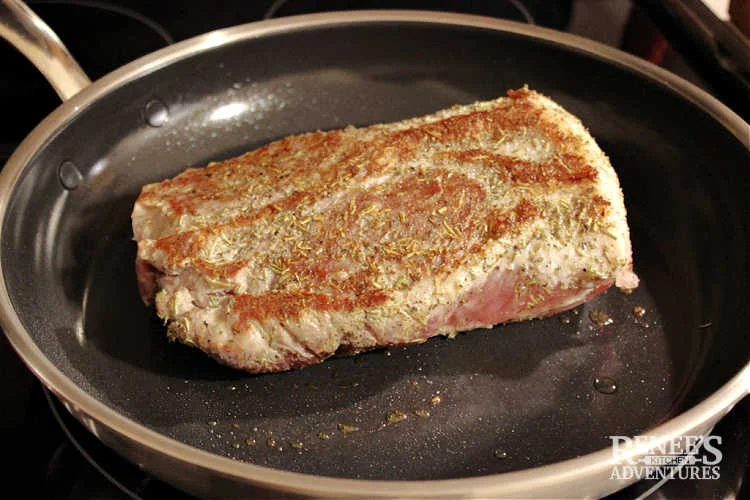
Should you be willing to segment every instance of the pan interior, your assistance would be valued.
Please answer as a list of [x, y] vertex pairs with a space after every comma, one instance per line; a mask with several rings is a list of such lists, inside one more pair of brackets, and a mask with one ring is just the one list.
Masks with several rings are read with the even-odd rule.
[[[128, 83], [95, 102], [53, 136], [36, 155], [16, 186], [4, 224], [2, 266], [13, 304], [27, 330], [49, 360], [89, 394], [136, 422], [180, 441], [217, 454], [275, 468], [330, 476], [378, 479], [432, 479], [485, 475], [547, 464], [608, 447], [610, 435], [640, 434], [711, 393], [748, 360], [747, 346], [740, 337], [749, 315], [740, 299], [747, 296], [748, 151], [695, 106], [626, 69], [560, 46], [519, 35], [465, 27], [381, 23], [305, 30], [243, 41], [196, 55]], [[494, 98], [525, 84], [548, 95], [582, 119], [619, 172], [629, 214], [636, 268], [643, 285], [630, 296], [613, 289], [589, 304], [559, 316], [460, 335], [453, 340], [438, 338], [419, 346], [381, 350], [283, 374], [254, 376], [228, 370], [191, 348], [166, 342], [164, 325], [139, 301], [134, 272], [135, 247], [130, 226], [130, 211], [141, 186], [241, 152], [292, 133], [396, 120], [428, 113], [458, 103]], [[59, 165], [72, 161], [83, 175], [75, 190], [65, 190], [58, 177]], [[590, 318], [592, 311], [604, 311], [614, 322], [600, 328]], [[169, 117], [163, 124], [150, 114], [155, 108]], [[646, 310], [642, 318], [632, 312], [639, 306]]]

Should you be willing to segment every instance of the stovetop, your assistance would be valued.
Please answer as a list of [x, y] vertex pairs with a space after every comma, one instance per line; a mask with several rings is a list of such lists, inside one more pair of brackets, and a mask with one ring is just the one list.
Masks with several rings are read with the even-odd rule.
[[[671, 11], [660, 2], [621, 0], [480, 0], [466, 3], [460, 0], [214, 0], [209, 3], [172, 0], [141, 2], [134, 0], [40, 0], [27, 2], [58, 34], [93, 80], [128, 62], [164, 46], [215, 29], [267, 18], [312, 12], [369, 8], [406, 8], [467, 12], [526, 22], [573, 33], [628, 51], [658, 64], [711, 92], [748, 121], [750, 115], [747, 98], [731, 78], [694, 49], [694, 37], [680, 29]], [[11, 460], [4, 477], [6, 492], [20, 486], [29, 498], [183, 499], [190, 498], [117, 456], [91, 435], [50, 396], [17, 357], [4, 336], [0, 336], [0, 361], [4, 374], [0, 387], [0, 435]], [[722, 436], [724, 457], [720, 480], [676, 480], [666, 483], [648, 498], [741, 498], [750, 491], [750, 401], [745, 400], [718, 424], [713, 434]], [[0, 43], [0, 57], [6, 69], [0, 81], [0, 93], [7, 103], [20, 104], [24, 112], [9, 114], [0, 123], [0, 166], [4, 163], [26, 134], [60, 103], [56, 95], [34, 67], [8, 45]], [[616, 499], [635, 498], [649, 492], [656, 483], [643, 481], [611, 497]]]

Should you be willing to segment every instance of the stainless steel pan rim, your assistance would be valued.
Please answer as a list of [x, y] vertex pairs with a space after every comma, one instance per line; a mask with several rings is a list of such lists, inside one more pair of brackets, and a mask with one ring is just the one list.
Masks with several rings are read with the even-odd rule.
[[[275, 490], [321, 496], [506, 496], [561, 492], [574, 485], [582, 492], [587, 482], [609, 472], [615, 464], [611, 451], [607, 449], [570, 460], [536, 468], [482, 477], [428, 481], [380, 481], [330, 478], [277, 470], [225, 458], [184, 444], [153, 431], [121, 415], [84, 392], [51, 363], [34, 343], [13, 308], [4, 277], [0, 275], [0, 323], [14, 347], [37, 377], [67, 404], [72, 413], [84, 416], [90, 430], [97, 434], [100, 425], [146, 448], [175, 460]], [[0, 232], [14, 187], [27, 163], [62, 126], [93, 102], [117, 88], [163, 67], [198, 53], [235, 42], [290, 31], [346, 24], [395, 22], [466, 26], [502, 31], [541, 39], [593, 55], [637, 72], [667, 87], [699, 106], [750, 148], [750, 126], [715, 98], [679, 77], [647, 62], [612, 48], [569, 34], [513, 22], [471, 15], [413, 11], [384, 11], [329, 12], [253, 23], [212, 32], [165, 48], [131, 63], [102, 78], [64, 103], [35, 128], [14, 153], [0, 174]], [[741, 399], [750, 392], [750, 361], [742, 370], [707, 399], [684, 413], [649, 431], [655, 442], [634, 446], [629, 451], [632, 457], [645, 455], [654, 446], [688, 434], [705, 433]], [[592, 485], [592, 494], [598, 490]]]

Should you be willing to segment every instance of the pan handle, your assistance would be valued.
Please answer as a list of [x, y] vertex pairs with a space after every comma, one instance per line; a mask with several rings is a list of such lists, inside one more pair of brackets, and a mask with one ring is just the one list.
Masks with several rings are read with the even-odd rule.
[[30, 60], [44, 76], [52, 86], [62, 100], [67, 100], [89, 85], [91, 81], [60, 40], [47, 24], [38, 17], [29, 7], [19, 0], [0, 0], [0, 36], [10, 43]]

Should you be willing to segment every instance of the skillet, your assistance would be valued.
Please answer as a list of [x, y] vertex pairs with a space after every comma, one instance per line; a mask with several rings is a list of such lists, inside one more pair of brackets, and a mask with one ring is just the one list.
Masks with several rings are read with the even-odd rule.
[[[0, 173], [1, 319], [6, 335], [29, 367], [99, 439], [150, 472], [195, 495], [224, 498], [265, 492], [272, 494], [435, 496], [602, 496], [625, 486], [632, 480], [610, 480], [613, 463], [609, 436], [648, 434], [660, 440], [707, 432], [750, 388], [746, 338], [749, 190], [748, 125], [708, 95], [680, 79], [632, 57], [569, 35], [483, 17], [403, 11], [375, 11], [301, 16], [218, 31], [169, 47], [128, 65], [85, 88], [86, 78], [79, 69], [55, 87], [68, 100], [31, 133]], [[377, 351], [279, 375], [252, 376], [223, 368], [197, 351], [167, 343], [163, 326], [139, 301], [133, 268], [135, 250], [128, 216], [141, 186], [217, 159], [226, 158], [291, 133], [394, 120], [420, 115], [455, 104], [493, 98], [525, 84], [550, 96], [583, 120], [617, 169], [628, 206], [636, 270], [643, 283], [631, 296], [613, 290], [575, 311], [547, 319], [497, 327], [411, 347]], [[590, 319], [594, 311], [606, 312], [614, 322], [601, 327]], [[649, 451], [642, 445], [631, 450], [636, 457]], [[632, 314], [635, 306], [646, 309], [642, 319]]]

